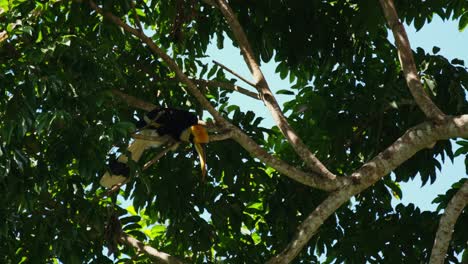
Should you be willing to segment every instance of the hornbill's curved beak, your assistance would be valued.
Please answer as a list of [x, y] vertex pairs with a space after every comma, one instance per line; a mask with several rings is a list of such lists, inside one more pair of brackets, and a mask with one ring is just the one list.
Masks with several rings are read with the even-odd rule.
[[209, 138], [208, 134], [206, 130], [203, 126], [199, 125], [195, 125], [191, 127], [191, 133], [193, 137], [192, 140], [194, 147], [198, 154], [200, 159], [200, 163], [202, 174], [202, 180], [204, 181], [206, 174], [207, 171], [206, 166], [206, 154], [205, 150], [204, 145], [209, 142]]

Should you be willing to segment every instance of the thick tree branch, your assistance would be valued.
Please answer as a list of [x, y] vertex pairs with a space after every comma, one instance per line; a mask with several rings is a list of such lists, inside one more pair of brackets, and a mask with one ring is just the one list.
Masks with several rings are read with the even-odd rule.
[[254, 99], [261, 100], [260, 96], [256, 93], [244, 88], [234, 84], [226, 82], [222, 82], [213, 80], [192, 79], [192, 81], [199, 85], [207, 86], [212, 87], [219, 87], [228, 90], [236, 91], [250, 97]]
[[233, 137], [233, 131], [231, 130], [227, 131], [225, 131], [221, 133], [217, 134], [214, 134], [210, 135], [209, 141], [212, 142], [221, 141], [229, 139]]
[[182, 264], [185, 262], [183, 262], [177, 258], [166, 253], [159, 251], [156, 249], [150, 246], [145, 244], [137, 239], [127, 234], [122, 232], [122, 233], [119, 239], [122, 242], [134, 248], [139, 252], [143, 252], [148, 255], [155, 259], [158, 263], [173, 264]]
[[393, 33], [398, 51], [400, 61], [407, 84], [414, 99], [419, 107], [429, 119], [439, 121], [443, 120], [445, 114], [437, 107], [424, 90], [415, 64], [410, 44], [404, 27], [400, 21], [396, 10], [394, 4], [393, 0], [379, 0], [383, 10], [387, 22]]
[[[198, 89], [194, 83], [188, 78], [171, 58], [163, 51], [148, 37], [143, 33], [123, 22], [122, 20], [111, 13], [105, 12], [95, 4], [92, 0], [88, 0], [92, 9], [120, 27], [135, 36], [148, 45], [153, 54], [163, 59], [167, 64], [170, 69], [174, 71], [182, 83], [186, 84], [189, 91], [198, 101], [203, 107], [209, 111], [216, 121], [217, 126], [222, 129], [232, 130], [234, 139], [253, 155], [285, 175], [294, 180], [309, 186], [326, 191], [332, 191], [346, 185], [350, 184], [350, 180], [346, 178], [336, 178], [331, 172], [326, 173], [328, 170], [322, 165], [326, 172], [318, 173], [308, 173], [300, 170], [269, 154], [264, 150], [241, 130], [231, 124], [218, 113]], [[318, 175], [328, 175], [328, 177], [318, 177]], [[309, 152], [314, 159], [315, 157]], [[299, 141], [301, 140], [296, 137]]]
[[229, 5], [225, 0], [216, 0], [217, 6], [222, 12], [235, 36], [245, 61], [251, 72], [254, 78], [256, 87], [267, 108], [269, 109], [275, 122], [283, 134], [292, 146], [295, 151], [304, 162], [315, 172], [324, 177], [332, 180], [337, 177], [327, 169], [306, 146], [289, 124], [282, 112], [280, 107], [277, 102], [255, 58], [254, 53], [243, 29]]
[[411, 157], [417, 152], [433, 144], [439, 140], [444, 140], [457, 137], [468, 137], [468, 114], [460, 116], [446, 118], [441, 122], [436, 123], [430, 122], [425, 122], [410, 129], [390, 146], [360, 168], [351, 175], [359, 184], [347, 185], [341, 189], [330, 194], [300, 225], [293, 239], [282, 252], [268, 261], [268, 263], [287, 263], [291, 262], [308, 242], [325, 220], [354, 195], [363, 191], [378, 181]]
[[445, 209], [445, 211], [441, 218], [432, 250], [431, 256], [429, 264], [443, 264], [444, 262], [447, 250], [452, 237], [452, 234], [454, 230], [454, 226], [459, 216], [465, 207], [468, 203], [468, 180], [466, 180], [462, 186], [452, 198]]
[[253, 156], [257, 158], [264, 163], [274, 168], [281, 173], [298, 182], [311, 187], [327, 191], [334, 191], [344, 186], [351, 185], [353, 181], [348, 177], [338, 177], [333, 180], [327, 178], [321, 177], [313, 172], [305, 172], [283, 161], [272, 155], [271, 155], [258, 145], [248, 136], [238, 130], [234, 130], [232, 138], [234, 139]]

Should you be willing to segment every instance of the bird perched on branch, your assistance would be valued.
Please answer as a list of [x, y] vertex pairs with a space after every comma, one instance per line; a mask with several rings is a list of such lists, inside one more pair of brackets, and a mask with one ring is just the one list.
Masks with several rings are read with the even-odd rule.
[[[140, 134], [144, 136], [161, 137], [167, 135], [180, 142], [188, 142], [192, 143], [199, 156], [202, 173], [203, 179], [206, 174], [206, 160], [204, 144], [208, 143], [209, 139], [208, 133], [203, 126], [198, 124], [198, 119], [196, 115], [185, 110], [169, 108], [157, 108], [147, 113], [137, 124], [137, 128], [140, 130]], [[115, 185], [125, 183], [128, 179], [130, 174], [130, 170], [127, 164], [129, 156], [121, 154], [116, 161], [109, 162], [110, 172], [106, 172], [100, 180], [100, 184], [106, 188], [110, 188]], [[138, 161], [146, 149], [159, 146], [160, 142], [142, 139], [136, 139], [129, 145], [128, 150], [131, 154], [132, 161]]]

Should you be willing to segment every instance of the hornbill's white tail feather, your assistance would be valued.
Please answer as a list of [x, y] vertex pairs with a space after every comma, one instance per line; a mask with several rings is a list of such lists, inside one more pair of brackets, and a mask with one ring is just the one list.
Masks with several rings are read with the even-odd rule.
[[[131, 157], [133, 161], [137, 162], [141, 157], [143, 153], [147, 148], [151, 146], [151, 142], [150, 141], [137, 139], [135, 141], [130, 144], [127, 150], [131, 153]], [[127, 155], [123, 154], [119, 156], [118, 161], [123, 163], [127, 163], [128, 159]]]
[[112, 186], [125, 183], [129, 178], [125, 176], [119, 175], [112, 175], [108, 172], [106, 172], [102, 177], [100, 180], [100, 185], [106, 188], [112, 188]]
[[[109, 188], [117, 184], [122, 184], [129, 180], [129, 169], [126, 164], [128, 161], [128, 156], [125, 154], [121, 154], [117, 160], [110, 164], [111, 172], [106, 172], [100, 180], [100, 184], [104, 187]], [[152, 141], [139, 139], [135, 139], [129, 146], [127, 150], [131, 153], [131, 157], [134, 162], [138, 162], [145, 150], [149, 148], [158, 146], [160, 144]], [[141, 135], [146, 135], [155, 136], [155, 133], [152, 131], [142, 131]]]

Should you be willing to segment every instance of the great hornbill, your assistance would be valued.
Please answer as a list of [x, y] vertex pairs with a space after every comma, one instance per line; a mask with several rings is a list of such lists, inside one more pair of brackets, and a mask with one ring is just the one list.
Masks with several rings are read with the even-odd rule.
[[[175, 140], [185, 142], [189, 142], [193, 144], [200, 158], [200, 162], [203, 179], [206, 174], [206, 158], [203, 144], [208, 143], [209, 139], [207, 131], [203, 126], [198, 124], [198, 119], [196, 115], [185, 110], [170, 108], [157, 108], [145, 114], [142, 119], [137, 122], [137, 127], [142, 135], [153, 136], [161, 136], [168, 135]], [[118, 157], [117, 161], [111, 161], [109, 165], [111, 171], [105, 173], [100, 180], [100, 184], [106, 188], [110, 188], [115, 185], [126, 182], [128, 179], [130, 170], [127, 164], [128, 160], [127, 155], [123, 154]], [[139, 160], [145, 150], [152, 147], [160, 145], [152, 141], [140, 139], [136, 139], [129, 145], [128, 150], [131, 154], [131, 158], [135, 162]]]

